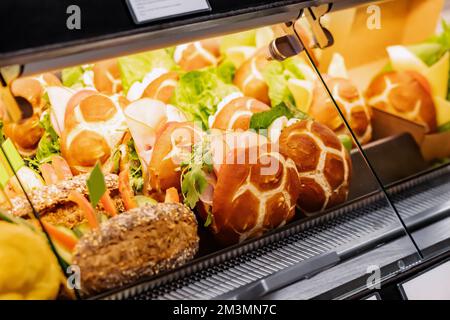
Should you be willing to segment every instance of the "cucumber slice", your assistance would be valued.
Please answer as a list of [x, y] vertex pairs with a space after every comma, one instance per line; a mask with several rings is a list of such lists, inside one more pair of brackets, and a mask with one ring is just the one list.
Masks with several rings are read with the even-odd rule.
[[91, 230], [87, 222], [80, 224], [73, 228], [73, 231], [75, 235], [79, 238], [80, 238], [85, 234], [91, 231]]
[[157, 204], [158, 202], [154, 199], [153, 198], [141, 195], [137, 195], [136, 197], [135, 195], [136, 204], [137, 202], [138, 207], [142, 207], [148, 204], [151, 205]]

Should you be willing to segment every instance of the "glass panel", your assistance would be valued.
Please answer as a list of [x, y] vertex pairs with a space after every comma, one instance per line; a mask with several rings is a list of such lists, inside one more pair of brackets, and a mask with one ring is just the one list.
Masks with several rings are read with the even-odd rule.
[[[299, 232], [298, 245], [308, 252], [305, 256], [292, 254], [281, 265], [285, 267], [298, 262], [307, 263], [314, 256], [335, 254], [340, 260], [350, 260], [377, 248], [376, 254], [366, 256], [344, 275], [337, 275], [331, 289], [357, 279], [346, 291], [367, 290], [369, 276], [375, 274], [374, 282], [386, 278], [419, 260], [418, 254], [353, 138], [342, 122], [335, 105], [305, 54], [280, 62], [267, 60], [267, 47], [274, 37], [286, 35], [282, 25], [260, 29], [94, 63], [16, 80], [16, 88], [39, 88], [34, 113], [41, 123], [29, 154], [22, 150], [29, 174], [21, 179], [30, 200], [47, 230], [60, 257], [80, 275], [82, 296], [90, 296], [152, 278], [154, 274], [166, 272], [200, 258], [214, 258], [220, 250], [235, 249], [238, 244], [247, 249], [262, 244], [261, 237], [274, 241], [278, 231]], [[321, 119], [310, 111], [310, 104], [322, 104], [327, 119]], [[24, 137], [35, 137], [26, 130], [17, 132], [16, 146], [20, 146]], [[327, 128], [328, 117], [339, 130]], [[347, 84], [351, 93], [355, 91], [353, 84]], [[32, 209], [26, 206], [24, 217]]]
[[[334, 37], [334, 45], [323, 50], [317, 49], [313, 51], [319, 69], [330, 91], [352, 129], [377, 175], [389, 195], [391, 201], [420, 249], [423, 256], [430, 257], [449, 249], [450, 232], [448, 228], [450, 207], [449, 198], [450, 168], [448, 164], [450, 155], [450, 106], [448, 93], [449, 57], [449, 30], [448, 25], [450, 1], [419, 1], [390, 1], [368, 4], [328, 14], [321, 21]], [[335, 130], [340, 129], [327, 117], [327, 124]], [[359, 91], [363, 96], [356, 96]], [[352, 87], [346, 84], [352, 82]]]

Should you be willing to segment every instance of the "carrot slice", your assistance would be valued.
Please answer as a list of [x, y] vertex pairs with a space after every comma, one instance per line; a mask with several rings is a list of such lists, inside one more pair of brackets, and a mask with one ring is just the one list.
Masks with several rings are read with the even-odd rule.
[[168, 203], [178, 203], [180, 202], [178, 192], [176, 188], [172, 187], [166, 190], [165, 201], [163, 202]]
[[69, 250], [72, 252], [78, 241], [74, 238], [61, 231], [57, 228], [50, 224], [44, 221], [42, 221], [42, 223], [46, 231], [51, 238], [52, 240], [56, 241]]
[[134, 198], [134, 194], [130, 185], [129, 176], [129, 172], [128, 168], [119, 173], [119, 192], [121, 196], [124, 206], [127, 211], [129, 210], [137, 207], [137, 204]]
[[56, 184], [57, 183], [59, 179], [57, 174], [53, 166], [47, 163], [43, 163], [45, 164], [40, 165], [40, 170], [44, 179], [45, 183], [48, 185]]
[[99, 223], [95, 213], [94, 209], [89, 202], [80, 192], [76, 191], [71, 191], [68, 199], [76, 203], [82, 211], [91, 229], [95, 229], [99, 227]]
[[109, 192], [107, 189], [106, 191], [102, 197], [100, 198], [100, 202], [101, 202], [106, 212], [109, 213], [110, 216], [116, 216], [117, 214], [117, 210], [113, 201], [109, 194]]
[[65, 180], [70, 178], [74, 176], [73, 175], [68, 164], [65, 159], [60, 156], [57, 155], [53, 155], [51, 159], [52, 161], [52, 165], [57, 175], [59, 180]]

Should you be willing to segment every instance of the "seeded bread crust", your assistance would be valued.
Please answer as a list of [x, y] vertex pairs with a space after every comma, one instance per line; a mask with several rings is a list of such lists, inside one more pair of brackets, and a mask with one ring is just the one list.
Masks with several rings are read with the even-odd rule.
[[140, 279], [158, 274], [182, 265], [193, 258], [198, 251], [199, 239], [197, 232], [197, 220], [192, 211], [182, 204], [172, 204], [161, 203], [134, 209], [114, 217], [102, 224], [100, 228], [83, 236], [75, 247], [72, 264], [79, 265], [81, 272], [82, 293], [90, 295], [132, 283]]

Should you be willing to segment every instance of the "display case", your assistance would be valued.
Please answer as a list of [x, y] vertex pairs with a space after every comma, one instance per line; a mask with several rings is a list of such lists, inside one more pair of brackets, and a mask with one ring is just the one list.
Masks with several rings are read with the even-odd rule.
[[[113, 0], [40, 2], [3, 1], [0, 5], [0, 25], [4, 33], [0, 52], [1, 168], [0, 247], [5, 253], [5, 266], [0, 268], [0, 297], [80, 299], [330, 299], [362, 297], [449, 254], [450, 194], [450, 103], [447, 99], [450, 68], [450, 28], [447, 24], [449, 3], [442, 0], [338, 1], [224, 1], [220, 0], [178, 1]], [[22, 272], [32, 261], [36, 267], [26, 274]]]

